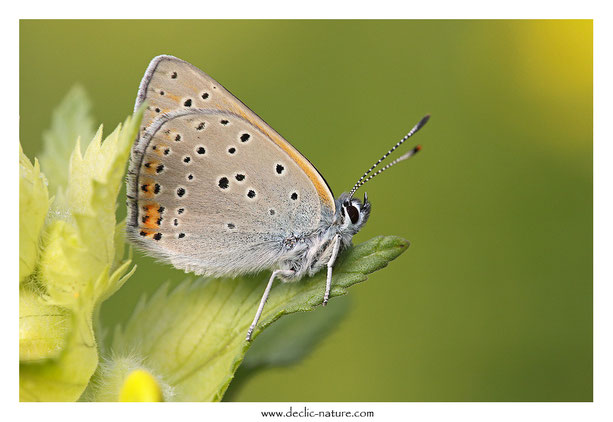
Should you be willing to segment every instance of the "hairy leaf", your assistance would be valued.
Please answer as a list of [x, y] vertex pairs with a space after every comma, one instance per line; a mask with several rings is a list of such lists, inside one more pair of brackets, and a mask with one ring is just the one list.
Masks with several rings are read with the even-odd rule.
[[[117, 223], [115, 217], [116, 202], [132, 143], [136, 136], [143, 110], [130, 117], [102, 142], [102, 130], [98, 131], [82, 156], [78, 141], [70, 159], [70, 165], [66, 172], [68, 180], [63, 203], [65, 215], [53, 215], [45, 233], [36, 279], [31, 282], [39, 288], [38, 298], [24, 297], [28, 306], [20, 315], [20, 344], [35, 344], [40, 338], [40, 324], [27, 326], [21, 322], [40, 317], [48, 309], [62, 309], [61, 315], [69, 315], [62, 320], [66, 334], [59, 353], [45, 355], [46, 359], [35, 362], [31, 359], [20, 361], [20, 400], [74, 401], [82, 394], [98, 364], [97, 345], [92, 321], [101, 302], [117, 290], [132, 273], [130, 260], [123, 260], [124, 247], [115, 248], [123, 242], [123, 225]], [[59, 337], [55, 332], [52, 341]], [[117, 227], [122, 233], [115, 233]]]
[[68, 163], [78, 138], [84, 141], [89, 141], [94, 136], [94, 123], [90, 114], [91, 108], [91, 103], [84, 89], [77, 85], [72, 88], [55, 110], [52, 117], [51, 128], [43, 134], [43, 151], [40, 157], [40, 162], [49, 180], [49, 188], [52, 195], [56, 193], [59, 187], [66, 187], [68, 180]]
[[19, 228], [19, 276], [20, 282], [22, 281], [33, 272], [38, 259], [39, 251], [39, 238], [42, 230], [49, 205], [49, 199], [45, 176], [41, 173], [39, 164], [36, 159], [33, 165], [24, 153], [20, 144], [19, 157], [19, 173], [20, 177], [19, 204], [20, 213]]
[[33, 288], [32, 283], [25, 283], [20, 286], [19, 299], [19, 350], [20, 362], [34, 362], [52, 358], [57, 358], [64, 348], [70, 328], [70, 312], [61, 307], [47, 304], [42, 300], [38, 292]]

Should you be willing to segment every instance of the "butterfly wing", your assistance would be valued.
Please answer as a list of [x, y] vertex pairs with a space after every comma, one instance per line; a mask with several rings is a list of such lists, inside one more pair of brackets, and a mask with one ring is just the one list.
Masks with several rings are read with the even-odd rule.
[[172, 112], [153, 121], [133, 150], [128, 187], [129, 208], [128, 233], [131, 240], [153, 255], [171, 263], [176, 267], [199, 274], [222, 276], [258, 271], [275, 265], [295, 236], [307, 236], [319, 229], [323, 215], [330, 212], [322, 203], [308, 176], [296, 162], [264, 132], [242, 116], [225, 111], [192, 108]]
[[333, 194], [319, 173], [303, 156], [260, 118], [214, 80], [191, 64], [170, 56], [158, 56], [151, 62], [141, 83], [135, 107], [147, 102], [142, 129], [133, 149], [128, 178], [128, 233], [130, 238], [151, 254], [185, 270], [208, 275], [227, 275], [255, 271], [272, 267], [295, 236], [304, 236], [319, 229], [322, 218], [329, 218], [336, 212]]
[[334, 213], [335, 209], [334, 197], [327, 183], [314, 166], [297, 150], [278, 133], [226, 89], [204, 72], [189, 63], [172, 56], [164, 55], [154, 58], [150, 64], [140, 85], [135, 106], [135, 110], [146, 100], [148, 105], [144, 113], [141, 131], [141, 137], [152, 123], [161, 115], [191, 108], [213, 110], [232, 113], [241, 117], [255, 127], [270, 141], [276, 144], [290, 159], [296, 163], [309, 178], [323, 206], [328, 208], [330, 212]]

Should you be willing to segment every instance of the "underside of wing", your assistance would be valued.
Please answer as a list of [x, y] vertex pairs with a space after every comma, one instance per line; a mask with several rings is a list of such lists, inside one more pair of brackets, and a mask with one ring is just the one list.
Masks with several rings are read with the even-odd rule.
[[196, 67], [175, 57], [165, 55], [154, 58], [150, 64], [140, 85], [135, 107], [138, 108], [145, 100], [147, 104], [140, 133], [142, 139], [147, 130], [160, 116], [188, 109], [204, 109], [229, 113], [240, 117], [256, 128], [287, 155], [303, 172], [309, 179], [318, 196], [322, 206], [327, 207], [331, 213], [335, 213], [335, 203], [333, 195], [325, 180], [311, 163], [303, 156], [295, 148], [251, 110], [216, 81]]
[[131, 239], [153, 255], [185, 270], [208, 275], [230, 275], [270, 268], [286, 251], [292, 240], [320, 230], [322, 219], [331, 212], [322, 203], [309, 178], [287, 154], [263, 132], [242, 116], [224, 111], [188, 109], [172, 112], [157, 119], [149, 128], [133, 151], [129, 172], [128, 191], [129, 204], [128, 233]]

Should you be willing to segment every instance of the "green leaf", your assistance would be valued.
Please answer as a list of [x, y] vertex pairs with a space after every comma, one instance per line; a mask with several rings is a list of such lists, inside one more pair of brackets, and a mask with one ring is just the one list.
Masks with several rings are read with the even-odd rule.
[[92, 374], [96, 368], [98, 360], [95, 342], [91, 325], [91, 315], [84, 306], [79, 313], [63, 308], [69, 314], [68, 333], [64, 347], [57, 358], [48, 359], [38, 362], [20, 361], [20, 401], [73, 401], [79, 398], [87, 385]]
[[65, 346], [70, 329], [70, 313], [65, 308], [47, 304], [40, 298], [40, 294], [33, 288], [32, 283], [25, 283], [20, 286], [19, 299], [19, 348], [20, 362], [35, 362], [58, 357]]
[[40, 171], [39, 163], [36, 159], [33, 165], [24, 153], [20, 144], [19, 159], [20, 180], [19, 203], [20, 214], [19, 227], [19, 276], [20, 282], [33, 273], [38, 259], [40, 244], [39, 240], [49, 205], [49, 199], [46, 180], [44, 175]]
[[348, 312], [350, 308], [349, 296], [342, 296], [331, 302], [325, 307], [319, 307], [311, 312], [300, 312], [288, 315], [281, 318], [264, 330], [258, 339], [250, 348], [236, 373], [223, 398], [224, 401], [232, 401], [235, 395], [249, 378], [261, 370], [273, 367], [286, 366], [296, 364], [307, 356], [335, 329]]
[[[117, 197], [123, 181], [123, 176], [132, 143], [136, 136], [141, 115], [140, 113], [133, 118], [129, 118], [102, 142], [102, 129], [98, 131], [82, 156], [78, 142], [71, 157], [67, 195], [67, 204], [71, 213], [68, 221], [56, 220], [49, 227], [45, 249], [41, 259], [41, 276], [46, 288], [51, 302], [72, 308], [76, 305], [81, 306], [86, 297], [91, 302], [88, 306], [93, 307], [101, 300], [105, 299], [119, 287], [115, 284], [123, 278], [114, 271], [120, 267], [123, 274], [127, 269], [118, 256], [115, 245], [123, 243], [123, 225], [117, 226], [115, 214]], [[116, 228], [121, 229], [120, 233], [115, 232]], [[119, 252], [123, 255], [123, 246]]]
[[[64, 346], [58, 356], [48, 356], [43, 362], [20, 361], [20, 400], [60, 401], [74, 401], [82, 394], [98, 364], [97, 342], [94, 334], [93, 319], [98, 311], [100, 303], [116, 291], [135, 270], [130, 271], [131, 261], [123, 259], [123, 246], [117, 250], [116, 245], [123, 244], [123, 225], [117, 223], [115, 218], [116, 200], [123, 181], [123, 176], [133, 141], [136, 136], [142, 115], [142, 110], [130, 117], [102, 142], [102, 130], [98, 132], [82, 156], [78, 141], [70, 159], [67, 189], [65, 193], [63, 214], [53, 216], [46, 230], [36, 278], [32, 283], [40, 287], [38, 298], [39, 307], [30, 309], [24, 319], [35, 317], [49, 307], [60, 308], [70, 317]], [[23, 344], [37, 340], [41, 332], [34, 329], [24, 332]], [[116, 233], [118, 227], [122, 232]]]
[[94, 136], [94, 122], [90, 114], [91, 108], [91, 103], [84, 89], [78, 85], [73, 87], [54, 111], [52, 118], [51, 128], [43, 134], [43, 151], [40, 157], [40, 162], [49, 180], [49, 189], [54, 195], [60, 187], [66, 187], [68, 180], [68, 163], [78, 138], [88, 141]]
[[348, 297], [344, 297], [331, 302], [325, 307], [319, 307], [313, 312], [291, 314], [279, 320], [262, 333], [260, 338], [253, 344], [241, 365], [241, 370], [255, 370], [263, 367], [278, 366], [287, 366], [296, 363], [308, 355], [323, 338], [333, 330], [349, 310], [349, 304]]
[[125, 219], [116, 224], [114, 232], [114, 244], [115, 256], [112, 264], [112, 268], [117, 268], [123, 260], [125, 253], [125, 249], [126, 243], [125, 239], [126, 227], [126, 223]]
[[[112, 354], [117, 357], [131, 356], [136, 350], [144, 359], [143, 364], [152, 371], [161, 375], [176, 392], [175, 401], [220, 401], [251, 343], [245, 341], [245, 337], [270, 274], [263, 274], [257, 277], [249, 277], [230, 279], [199, 279], [195, 281], [185, 281], [170, 292], [168, 284], [163, 285], [148, 301], [142, 300], [125, 326], [116, 330], [112, 346]], [[389, 236], [374, 238], [343, 253], [335, 267], [331, 297], [344, 295], [349, 287], [366, 279], [368, 274], [384, 267], [408, 248], [408, 241], [397, 237]], [[322, 304], [325, 282], [325, 270], [315, 276], [295, 283], [281, 283], [274, 285], [258, 326], [253, 335], [255, 342], [261, 330], [283, 315], [301, 311], [311, 310]], [[104, 386], [106, 381], [102, 378], [99, 383]]]

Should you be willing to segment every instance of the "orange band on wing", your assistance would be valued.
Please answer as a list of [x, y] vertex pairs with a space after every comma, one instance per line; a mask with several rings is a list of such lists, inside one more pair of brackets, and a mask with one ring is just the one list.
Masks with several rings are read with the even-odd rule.
[[148, 205], [143, 206], [144, 213], [141, 219], [142, 227], [150, 229], [154, 229], [159, 228], [162, 220], [162, 216], [163, 208], [157, 203], [153, 203]]
[[145, 162], [144, 166], [145, 170], [145, 173], [152, 175], [154, 175], [158, 173], [159, 166], [161, 165], [161, 162], [153, 160], [152, 160]]
[[140, 182], [139, 191], [139, 195], [144, 198], [149, 199], [153, 198], [159, 189], [159, 185], [154, 182], [154, 181], [150, 179], [145, 178]]

